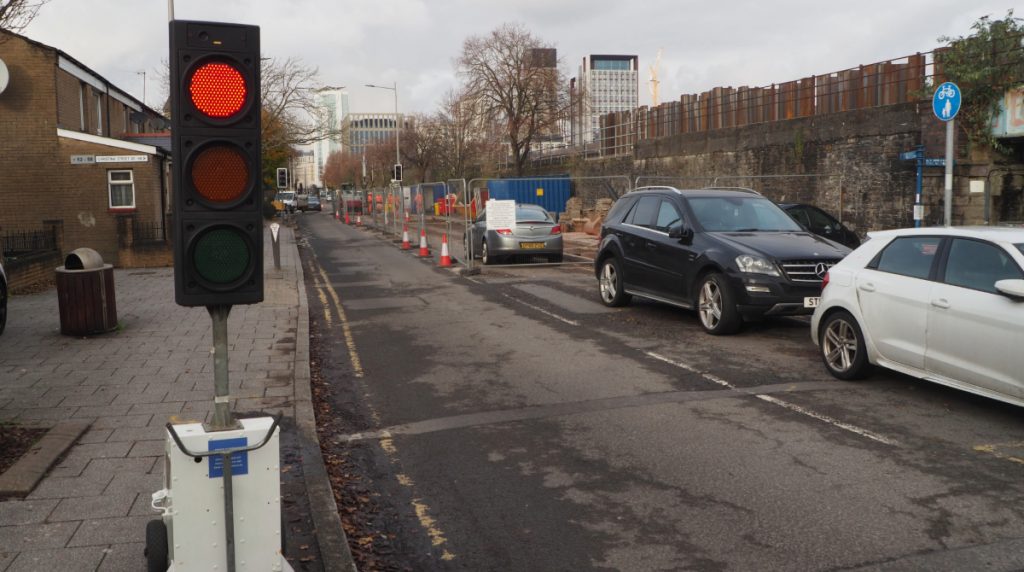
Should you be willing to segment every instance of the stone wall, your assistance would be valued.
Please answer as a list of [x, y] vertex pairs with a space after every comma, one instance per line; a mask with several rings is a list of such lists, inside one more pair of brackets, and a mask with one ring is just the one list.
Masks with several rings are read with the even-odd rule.
[[[663, 184], [689, 189], [713, 185], [751, 187], [778, 202], [807, 202], [823, 207], [860, 234], [873, 230], [912, 226], [916, 173], [915, 162], [899, 160], [899, 154], [924, 144], [926, 157], [943, 157], [945, 125], [933, 117], [929, 105], [910, 103], [695, 133], [681, 134], [638, 142], [632, 156], [597, 159], [573, 158], [531, 174], [571, 173], [573, 177], [627, 175], [641, 186]], [[1004, 157], [987, 150], [970, 149], [962, 132], [957, 137], [953, 221], [954, 225], [984, 223], [984, 193], [975, 192], [991, 172], [991, 221], [1024, 220], [1024, 200], [1021, 189], [1024, 178], [1024, 161], [1019, 157]], [[942, 224], [944, 168], [924, 168], [923, 195], [926, 225]], [[607, 194], [593, 185], [577, 185], [577, 193], [586, 206]]]

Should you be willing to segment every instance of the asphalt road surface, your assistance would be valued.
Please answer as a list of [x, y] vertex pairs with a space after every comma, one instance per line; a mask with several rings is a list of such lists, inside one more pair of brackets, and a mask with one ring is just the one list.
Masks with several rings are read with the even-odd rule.
[[349, 468], [364, 476], [381, 539], [386, 537], [385, 566], [422, 570], [1008, 570], [1024, 568], [1024, 424], [1020, 409], [883, 371], [862, 382], [839, 382], [828, 376], [815, 353], [806, 319], [780, 319], [749, 325], [739, 336], [714, 338], [703, 333], [693, 313], [642, 301], [618, 310], [601, 307], [592, 270], [586, 266], [488, 268], [479, 276], [466, 277], [404, 252], [378, 234], [340, 224], [325, 213], [300, 216], [312, 319], [325, 342], [319, 359], [339, 420], [324, 419], [329, 448], [349, 452]]

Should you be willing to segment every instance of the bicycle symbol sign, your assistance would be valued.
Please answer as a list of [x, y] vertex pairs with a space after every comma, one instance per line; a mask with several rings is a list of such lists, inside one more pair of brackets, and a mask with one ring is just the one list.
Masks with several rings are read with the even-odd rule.
[[932, 100], [933, 110], [937, 118], [943, 121], [950, 121], [956, 116], [961, 106], [961, 93], [959, 87], [955, 84], [951, 82], [946, 82], [937, 87]]

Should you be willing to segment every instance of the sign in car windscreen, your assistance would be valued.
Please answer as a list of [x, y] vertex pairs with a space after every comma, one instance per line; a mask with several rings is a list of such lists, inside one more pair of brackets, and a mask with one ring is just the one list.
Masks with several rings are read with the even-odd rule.
[[515, 201], [511, 200], [488, 200], [486, 203], [486, 230], [511, 229], [515, 228]]

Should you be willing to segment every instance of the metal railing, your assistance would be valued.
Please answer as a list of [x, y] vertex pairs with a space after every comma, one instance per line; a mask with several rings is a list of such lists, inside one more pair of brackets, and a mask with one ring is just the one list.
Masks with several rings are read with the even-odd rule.
[[34, 231], [18, 231], [6, 233], [0, 236], [0, 250], [5, 258], [20, 256], [33, 253], [56, 251], [58, 247], [57, 233], [55, 229], [45, 229]]

